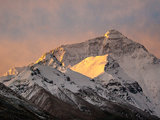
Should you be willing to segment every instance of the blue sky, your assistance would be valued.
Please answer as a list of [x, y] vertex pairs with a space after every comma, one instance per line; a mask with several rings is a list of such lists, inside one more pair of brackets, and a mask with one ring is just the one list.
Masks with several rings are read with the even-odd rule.
[[9, 69], [10, 67], [26, 65], [34, 61], [44, 53], [62, 44], [81, 42], [86, 40], [92, 38], [103, 35], [107, 30], [112, 29], [117, 29], [125, 35], [133, 40], [141, 43], [147, 47], [150, 51], [158, 57], [160, 57], [160, 52], [159, 54], [160, 46], [160, 0], [0, 0], [0, 54], [1, 58], [0, 63], [1, 64], [0, 73], [3, 73]]

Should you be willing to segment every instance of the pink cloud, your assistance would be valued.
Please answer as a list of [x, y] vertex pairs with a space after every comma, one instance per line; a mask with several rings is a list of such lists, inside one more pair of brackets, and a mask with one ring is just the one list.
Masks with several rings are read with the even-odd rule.
[[144, 1], [138, 0], [131, 1], [127, 0], [123, 0], [119, 1], [115, 0], [75, 0], [34, 0], [15, 0], [14, 2], [11, 0], [6, 0], [4, 1], [0, 1], [0, 54], [1, 58], [0, 63], [0, 73], [4, 73], [6, 71], [11, 67], [16, 66], [21, 66], [26, 65], [36, 60], [44, 53], [62, 44], [71, 43], [81, 42], [91, 38], [103, 35], [107, 30], [112, 28], [117, 29], [124, 34], [130, 38], [145, 45], [148, 49], [158, 57], [160, 57], [159, 50], [160, 43], [159, 37], [160, 25], [159, 23], [155, 23], [155, 19], [160, 20], [157, 18], [153, 18], [150, 14], [155, 11], [160, 11], [159, 7], [154, 7], [160, 3], [156, 0], [151, 1], [149, 0]]

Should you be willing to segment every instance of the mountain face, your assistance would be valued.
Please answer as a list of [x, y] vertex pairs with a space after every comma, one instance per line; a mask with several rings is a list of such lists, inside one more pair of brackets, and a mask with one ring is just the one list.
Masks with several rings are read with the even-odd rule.
[[73, 69], [72, 70], [87, 76], [92, 78], [96, 77], [102, 73], [104, 72], [104, 67], [107, 62], [107, 59], [106, 59], [108, 55], [105, 55], [101, 56], [97, 56], [93, 57], [95, 56], [88, 57], [83, 60], [79, 63], [69, 68]]
[[160, 60], [148, 52], [144, 46], [129, 39], [116, 30], [109, 30], [104, 36], [89, 40], [85, 42], [74, 44], [61, 46], [45, 54], [33, 64], [31, 64], [25, 67], [12, 69], [4, 76], [0, 78], [1, 82], [3, 83], [31, 102], [58, 118], [67, 120], [72, 119], [80, 119], [84, 120], [97, 119], [121, 119], [144, 120], [155, 120], [159, 118], [154, 116], [160, 116], [160, 93], [159, 95], [160, 86], [158, 81], [160, 77]]
[[[52, 56], [56, 57], [57, 60], [62, 63], [62, 65], [69, 67], [73, 70], [79, 72], [88, 76], [89, 77], [93, 78], [98, 76], [97, 74], [101, 75], [103, 68], [104, 70], [104, 62], [108, 63], [106, 62], [108, 61], [104, 60], [104, 56], [110, 56], [119, 63], [120, 66], [123, 70], [130, 78], [139, 83], [142, 88], [144, 93], [157, 105], [159, 106], [160, 105], [159, 100], [160, 102], [160, 84], [159, 80], [160, 76], [160, 60], [153, 55], [148, 52], [146, 48], [142, 45], [131, 40], [126, 37], [119, 32], [115, 30], [109, 30], [104, 36], [89, 40], [85, 42], [76, 44], [66, 45], [60, 47], [49, 52], [38, 60], [38, 62], [49, 65], [54, 67], [53, 64], [53, 60], [55, 63], [55, 60], [49, 58], [48, 56]], [[92, 64], [93, 56], [95, 60], [98, 55], [100, 59], [96, 61]], [[103, 62], [97, 64], [100, 68], [97, 67], [95, 63], [96, 62], [103, 60]], [[86, 63], [87, 59], [92, 62]], [[91, 72], [86, 72], [86, 71], [90, 71]]]
[[34, 105], [25, 100], [24, 98], [17, 94], [12, 90], [1, 83], [0, 84], [0, 119], [5, 120], [57, 120], [57, 119], [51, 116], [45, 112], [40, 110]]

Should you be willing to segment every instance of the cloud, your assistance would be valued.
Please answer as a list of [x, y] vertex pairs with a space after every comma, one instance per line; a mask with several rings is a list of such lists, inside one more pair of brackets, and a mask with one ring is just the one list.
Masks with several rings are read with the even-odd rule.
[[50, 50], [61, 44], [80, 42], [94, 37], [102, 35], [108, 30], [113, 28], [118, 30], [123, 33], [130, 38], [145, 45], [149, 50], [157, 56], [160, 57], [159, 51], [160, 39], [160, 22], [159, 24], [160, 18], [160, 0], [145, 0], [145, 2], [141, 0], [136, 0], [132, 1], [128, 0], [119, 0], [121, 1], [113, 0], [75, 0], [33, 0], [0, 0], [0, 54], [1, 58], [0, 65], [1, 65], [0, 72], [4, 72], [12, 66], [22, 66], [31, 62], [35, 61], [41, 54]]

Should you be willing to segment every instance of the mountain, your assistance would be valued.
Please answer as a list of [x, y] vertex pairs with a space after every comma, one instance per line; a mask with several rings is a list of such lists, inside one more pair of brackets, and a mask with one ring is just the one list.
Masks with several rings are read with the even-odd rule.
[[45, 54], [34, 63], [22, 68], [14, 69], [4, 76], [0, 78], [1, 82], [9, 87], [28, 100], [54, 116], [61, 119], [85, 119], [83, 120], [92, 119], [119, 119], [146, 120], [160, 119], [155, 116], [160, 116], [159, 91], [159, 84], [158, 80], [160, 76], [159, 72], [160, 66], [160, 60], [148, 52], [144, 46], [129, 39], [116, 30], [110, 30], [103, 36], [99, 37], [80, 43], [68, 45], [63, 45]]
[[[54, 67], [53, 64], [52, 66], [54, 60], [47, 57], [48, 56], [54, 56], [63, 65], [69, 67], [73, 70], [79, 72], [92, 78], [94, 78], [97, 74], [101, 75], [100, 74], [105, 71], [102, 71], [105, 67], [103, 62], [105, 62], [104, 57], [109, 55], [110, 56], [119, 63], [120, 66], [123, 70], [132, 80], [137, 81], [142, 88], [144, 93], [145, 94], [149, 97], [154, 104], [156, 104], [158, 110], [156, 111], [159, 111], [160, 92], [160, 84], [159, 80], [160, 74], [160, 60], [150, 53], [148, 51], [144, 46], [127, 38], [118, 31], [114, 30], [108, 30], [104, 36], [95, 38], [87, 41], [85, 42], [74, 44], [61, 46], [47, 53], [37, 61], [39, 62]], [[96, 63], [98, 61], [103, 61], [100, 63]], [[99, 67], [97, 69], [97, 64], [98, 64]], [[89, 63], [86, 63], [88, 59]], [[86, 71], [90, 71], [91, 72], [86, 72]], [[111, 78], [107, 78], [105, 79], [109, 79]], [[94, 75], [91, 74], [93, 73]]]

